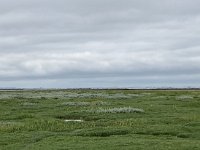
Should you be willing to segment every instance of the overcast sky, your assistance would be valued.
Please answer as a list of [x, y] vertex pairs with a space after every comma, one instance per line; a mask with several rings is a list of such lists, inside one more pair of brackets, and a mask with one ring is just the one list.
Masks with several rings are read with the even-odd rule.
[[200, 87], [200, 0], [0, 0], [0, 87], [50, 87], [54, 88], [85, 87], [166, 87], [170, 86], [177, 87], [188, 87], [186, 86]]

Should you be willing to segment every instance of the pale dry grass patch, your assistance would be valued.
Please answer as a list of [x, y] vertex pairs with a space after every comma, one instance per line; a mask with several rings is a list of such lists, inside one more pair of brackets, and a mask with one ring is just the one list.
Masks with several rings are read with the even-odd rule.
[[193, 99], [193, 96], [187, 95], [179, 95], [181, 96], [177, 96], [176, 99], [179, 100], [186, 100]]
[[128, 107], [121, 107], [117, 108], [100, 108], [96, 110], [94, 110], [91, 112], [98, 113], [142, 113], [145, 111], [143, 109]]

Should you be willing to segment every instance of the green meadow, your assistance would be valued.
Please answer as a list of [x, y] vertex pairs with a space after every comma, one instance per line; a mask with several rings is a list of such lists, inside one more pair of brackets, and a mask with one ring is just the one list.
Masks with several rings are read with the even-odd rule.
[[196, 90], [90, 90], [78, 89], [76, 90], [39, 90], [5, 91], [0, 91], [0, 150], [62, 150], [78, 150], [82, 149], [89, 150], [139, 150], [143, 149], [148, 150], [200, 150], [200, 91]]

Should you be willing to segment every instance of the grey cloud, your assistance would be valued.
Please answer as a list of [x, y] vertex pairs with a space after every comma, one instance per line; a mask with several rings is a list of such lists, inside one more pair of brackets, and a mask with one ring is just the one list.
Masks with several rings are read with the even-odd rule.
[[[43, 81], [49, 86], [53, 85], [47, 84], [47, 80], [53, 84], [56, 81], [65, 83], [75, 79], [88, 86], [116, 86], [113, 80], [109, 82], [110, 77], [113, 76], [120, 80], [118, 85], [128, 86], [132, 83], [136, 83], [136, 79], [138, 79], [137, 85], [140, 86], [145, 85], [145, 81], [151, 86], [151, 81], [174, 81], [173, 85], [180, 85], [185, 78], [187, 85], [194, 85], [197, 80], [196, 76], [199, 75], [200, 53], [199, 48], [200, 32], [199, 27], [200, 19], [199, 0], [171, 0], [167, 1], [155, 0], [125, 0], [127, 1], [119, 0], [60, 0], [56, 1], [50, 0], [21, 0], [17, 1], [11, 0], [4, 1], [0, 0], [0, 81], [7, 85], [14, 84], [24, 86], [26, 81], [33, 85], [33, 80], [37, 80], [39, 85]], [[24, 81], [23, 85], [18, 84], [22, 81]], [[56, 83], [58, 87], [63, 85]], [[70, 83], [66, 86], [70, 87]]]

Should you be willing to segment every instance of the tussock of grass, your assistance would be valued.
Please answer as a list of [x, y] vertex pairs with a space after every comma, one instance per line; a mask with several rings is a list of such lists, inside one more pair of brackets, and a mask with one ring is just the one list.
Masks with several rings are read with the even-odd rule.
[[65, 102], [60, 105], [69, 106], [98, 106], [105, 105], [109, 105], [109, 103], [100, 101], [96, 101], [92, 102]]
[[37, 130], [42, 131], [63, 131], [67, 129], [65, 125], [65, 124], [60, 121], [52, 120], [37, 120], [39, 121], [35, 121], [30, 124], [30, 123], [25, 126], [26, 130], [31, 131]]
[[34, 118], [34, 115], [30, 114], [23, 113], [13, 116], [11, 116], [10, 119], [15, 120], [21, 120], [29, 118]]
[[136, 134], [148, 135], [159, 136], [176, 136], [180, 133], [174, 132], [167, 131], [169, 132], [161, 131], [148, 131], [144, 132], [137, 132]]
[[23, 106], [35, 106], [37, 104], [35, 103], [26, 102], [21, 105]]
[[182, 100], [193, 99], [193, 96], [187, 95], [180, 95], [182, 96], [177, 96], [176, 99], [178, 100]]
[[128, 107], [123, 107], [119, 108], [104, 108], [106, 109], [102, 108], [98, 109], [92, 112], [99, 113], [142, 113], [145, 111], [143, 109]]
[[11, 132], [19, 130], [22, 126], [23, 124], [19, 122], [7, 121], [1, 121], [0, 124], [0, 132]]
[[91, 105], [101, 106], [102, 105], [110, 105], [110, 103], [101, 101], [93, 101], [95, 102], [91, 102]]
[[64, 96], [67, 98], [92, 98], [90, 97], [95, 98], [99, 98], [114, 99], [126, 99], [136, 97], [140, 97], [145, 96], [145, 92], [144, 94], [130, 94], [118, 93], [112, 94], [104, 93], [98, 92], [100, 93], [69, 93]]
[[168, 97], [166, 96], [154, 96], [156, 97], [152, 97], [152, 99], [164, 99]]
[[96, 128], [98, 129], [84, 130], [78, 130], [73, 133], [74, 135], [79, 136], [84, 136], [95, 137], [93, 136], [100, 137], [106, 137], [114, 135], [125, 135], [129, 133], [130, 133], [130, 131], [126, 129], [109, 129], [111, 128], [106, 129], [98, 128], [100, 129]]
[[95, 116], [90, 115], [90, 116], [86, 114], [87, 115], [81, 114], [69, 114], [65, 115], [61, 115], [55, 116], [56, 119], [67, 120], [77, 120], [92, 121], [96, 121], [102, 118], [99, 118], [101, 117]]
[[88, 102], [65, 102], [63, 103], [62, 104], [62, 105], [69, 106], [89, 106], [91, 104]]

